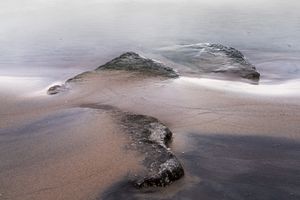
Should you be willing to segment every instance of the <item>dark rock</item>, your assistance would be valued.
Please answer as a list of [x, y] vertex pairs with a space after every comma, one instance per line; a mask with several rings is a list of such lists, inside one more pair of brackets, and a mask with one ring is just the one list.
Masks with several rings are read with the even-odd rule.
[[70, 83], [83, 81], [88, 75], [95, 74], [99, 73], [104, 70], [122, 70], [126, 71], [137, 72], [143, 75], [154, 76], [160, 76], [170, 78], [175, 78], [179, 77], [176, 71], [171, 68], [166, 66], [163, 64], [158, 62], [141, 56], [133, 52], [127, 52], [105, 64], [92, 71], [84, 72], [73, 77], [67, 80], [63, 86], [56, 85], [48, 89], [48, 94], [51, 95], [59, 93], [64, 86]]
[[141, 177], [134, 181], [134, 185], [139, 188], [152, 187], [162, 187], [166, 186], [179, 179], [184, 175], [184, 171], [182, 165], [173, 153], [169, 150], [168, 145], [172, 137], [172, 132], [163, 124], [156, 119], [152, 117], [141, 115], [130, 114], [126, 114], [121, 116], [121, 122], [124, 127], [124, 131], [128, 132], [132, 138], [134, 142], [134, 147], [145, 155], [144, 165], [145, 165], [147, 169], [147, 173], [145, 176]]
[[250, 63], [244, 56], [241, 52], [234, 48], [225, 46], [220, 44], [198, 43], [200, 44], [184, 45], [180, 45], [173, 47], [165, 48], [161, 49], [161, 54], [165, 57], [173, 61], [173, 62], [181, 64], [190, 68], [196, 73], [222, 73], [242, 78], [254, 80], [258, 80], [261, 74], [256, 70], [255, 66]]
[[122, 70], [129, 71], [138, 72], [142, 73], [146, 75], [151, 75], [162, 76], [171, 78], [175, 78], [179, 76], [174, 69], [168, 67], [163, 64], [158, 62], [151, 59], [145, 58], [133, 52], [127, 52], [105, 64], [101, 66], [96, 69], [97, 71], [102, 70]]
[[87, 71], [82, 73], [81, 73], [67, 80], [66, 83], [77, 82], [75, 81], [80, 81], [84, 80], [84, 78], [91, 74], [93, 74], [96, 72], [92, 71]]
[[133, 185], [138, 188], [157, 187], [163, 187], [168, 185], [181, 178], [184, 174], [184, 170], [180, 162], [167, 146], [172, 139], [172, 133], [168, 127], [155, 118], [148, 116], [128, 113], [110, 105], [96, 104], [84, 104], [79, 107], [110, 111], [113, 117], [119, 121], [121, 126], [125, 133], [129, 134], [132, 143], [129, 148], [141, 152], [145, 157], [143, 163], [147, 170], [146, 175], [140, 176], [136, 179], [133, 180]]
[[51, 87], [50, 87], [47, 92], [48, 95], [54, 95], [62, 91], [63, 90], [64, 90], [67, 88], [63, 85], [55, 85]]
[[213, 134], [207, 134], [191, 133], [186, 135], [189, 139], [189, 150], [179, 156], [184, 160], [185, 168], [194, 181], [190, 181], [181, 186], [179, 190], [155, 190], [151, 188], [148, 190], [135, 190], [124, 181], [117, 182], [101, 194], [97, 200], [114, 200], [118, 199], [127, 200], [139, 200], [143, 199], [148, 200], [220, 200], [300, 200], [300, 144], [299, 140], [268, 136], [247, 135]]

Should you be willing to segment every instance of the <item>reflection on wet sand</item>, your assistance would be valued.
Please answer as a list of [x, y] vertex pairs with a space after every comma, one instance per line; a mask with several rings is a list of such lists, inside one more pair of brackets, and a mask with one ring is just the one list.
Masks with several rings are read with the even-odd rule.
[[[7, 107], [1, 109], [1, 158], [0, 171], [2, 196], [9, 199], [94, 199], [98, 198], [109, 199], [117, 199], [123, 195], [130, 199], [160, 198], [171, 199], [191, 198], [192, 194], [209, 199], [217, 199], [224, 195], [228, 199], [271, 199], [276, 188], [281, 187], [274, 193], [280, 198], [288, 193], [292, 199], [300, 196], [296, 192], [300, 185], [292, 174], [297, 172], [299, 153], [297, 143], [281, 142], [287, 140], [299, 141], [299, 110], [298, 97], [291, 98], [284, 95], [274, 97], [267, 95], [249, 95], [228, 89], [220, 90], [194, 83], [184, 78], [172, 80], [156, 77], [145, 77], [130, 73], [109, 71], [89, 75], [81, 81], [71, 84], [69, 90], [54, 96], [36, 96], [16, 97], [15, 101], [6, 103]], [[150, 197], [143, 193], [131, 188], [127, 184], [113, 185], [122, 179], [127, 183], [126, 175], [138, 173], [142, 158], [135, 153], [124, 149], [130, 142], [114, 120], [103, 110], [82, 109], [83, 104], [109, 105], [125, 111], [153, 116], [168, 126], [175, 135], [170, 148], [182, 161], [187, 174], [185, 178], [168, 188], [152, 191], [155, 196]], [[263, 196], [259, 196], [261, 189], [258, 185], [267, 188]], [[281, 158], [288, 162], [290, 166], [282, 167]], [[272, 150], [283, 156], [278, 158], [272, 154]]]
[[128, 142], [126, 138], [114, 124], [110, 116], [104, 112], [80, 108], [63, 110], [49, 115], [32, 123], [20, 127], [3, 129], [0, 132], [0, 156], [1, 160], [0, 169], [1, 185], [0, 193], [4, 199], [93, 199], [97, 197], [98, 193], [120, 178], [132, 173], [139, 171], [138, 161], [140, 157], [135, 153], [124, 149]]
[[179, 156], [183, 161], [186, 170], [189, 171], [191, 177], [200, 177], [197, 179], [186, 178], [177, 184], [177, 191], [172, 188], [168, 188], [163, 192], [159, 190], [155, 190], [151, 192], [138, 192], [122, 182], [114, 185], [99, 198], [110, 200], [115, 199], [146, 199], [150, 200], [159, 199], [204, 199], [208, 200], [229, 199], [237, 200], [264, 199], [278, 200], [287, 199], [294, 200], [299, 199], [300, 195], [299, 169], [300, 163], [300, 145], [297, 141], [281, 138], [275, 138], [266, 136], [253, 136], [221, 135], [189, 134], [189, 144], [193, 149], [183, 153]]
[[[231, 0], [59, 0], [0, 0], [0, 199], [39, 199], [75, 200], [80, 199], [149, 199], [153, 198], [170, 199], [253, 199], [257, 200], [276, 199], [299, 199], [299, 162], [300, 110], [299, 99], [300, 56], [299, 0], [255, 0], [249, 1]], [[138, 191], [128, 186], [128, 176], [139, 172], [143, 156], [126, 148], [131, 141], [104, 109], [82, 108], [83, 104], [102, 106], [109, 105], [124, 111], [152, 116], [158, 119], [173, 132], [173, 140], [169, 147], [183, 163], [185, 170], [185, 178], [168, 187], [155, 191]], [[174, 65], [159, 53], [159, 49], [177, 44], [183, 45], [200, 42], [220, 43], [239, 49], [257, 68], [261, 75], [260, 85], [251, 85], [230, 80], [213, 80], [188, 70], [185, 66]], [[97, 76], [91, 75], [81, 82], [70, 85], [70, 89], [54, 96], [47, 96], [47, 89], [85, 71], [93, 69], [119, 55], [125, 51], [143, 52], [150, 57], [159, 60], [183, 73], [197, 78], [183, 78], [168, 80], [160, 78], [138, 77], [134, 74], [115, 72], [103, 72]], [[217, 60], [217, 71], [223, 71], [223, 61]], [[203, 68], [197, 57], [199, 52], [195, 51], [195, 64]], [[177, 53], [175, 58], [182, 62], [182, 55]], [[216, 62], [215, 53], [211, 60]]]

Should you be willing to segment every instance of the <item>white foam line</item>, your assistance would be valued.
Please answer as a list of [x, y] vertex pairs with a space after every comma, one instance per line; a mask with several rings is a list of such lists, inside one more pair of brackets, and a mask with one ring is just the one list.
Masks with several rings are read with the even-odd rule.
[[259, 95], [263, 95], [268, 96], [266, 95], [279, 96], [300, 96], [300, 79], [288, 80], [290, 81], [283, 82], [276, 84], [259, 84], [257, 85], [246, 83], [235, 81], [218, 80], [205, 78], [198, 78], [182, 77], [178, 80], [180, 81], [194, 84], [213, 89], [218, 90], [233, 92], [242, 93], [254, 94]]
[[[61, 81], [57, 81], [52, 83], [48, 85], [47, 82], [50, 80], [46, 81], [44, 77], [40, 77], [14, 76], [0, 76], [0, 89], [9, 93], [12, 93], [18, 96], [27, 97], [39, 96], [43, 96], [47, 94], [47, 92], [48, 88], [54, 85], [58, 84], [62, 84], [62, 82]], [[47, 86], [44, 85], [47, 84]]]
[[55, 82], [54, 82], [39, 90], [33, 92], [26, 95], [27, 97], [42, 96], [46, 96], [47, 94], [48, 89], [52, 86], [57, 85], [61, 85], [64, 83], [61, 81], [57, 81]]

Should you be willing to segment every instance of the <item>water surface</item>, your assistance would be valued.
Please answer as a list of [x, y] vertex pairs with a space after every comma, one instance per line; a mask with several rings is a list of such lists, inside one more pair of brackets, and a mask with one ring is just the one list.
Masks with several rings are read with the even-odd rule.
[[[11, 0], [1, 0], [0, 5], [0, 151], [0, 198], [13, 199], [74, 199], [74, 193], [77, 199], [190, 199], [201, 197], [205, 199], [299, 199], [299, 150], [300, 40], [300, 4], [298, 0], [173, 0], [72, 0], [29, 0], [25, 1]], [[63, 82], [68, 78], [87, 70], [93, 69], [126, 51], [135, 51], [152, 58], [160, 59], [159, 49], [180, 44], [194, 44], [203, 42], [219, 43], [237, 48], [243, 52], [262, 74], [260, 84], [256, 85], [228, 80], [216, 80], [209, 78], [182, 77], [175, 80], [147, 79], [143, 80], [129, 74], [115, 73], [104, 73], [95, 78], [88, 78], [85, 83], [74, 86], [70, 92], [56, 96], [46, 96], [46, 90], [50, 85]], [[170, 187], [156, 191], [138, 191], [128, 185], [127, 173], [137, 173], [139, 158], [135, 153], [125, 151], [124, 146], [131, 142], [118, 129], [118, 125], [103, 111], [86, 110], [79, 106], [85, 103], [109, 104], [125, 111], [154, 116], [164, 123], [175, 133], [171, 148], [184, 164], [187, 176]]]
[[[245, 53], [250, 59], [261, 70], [272, 68], [278, 69], [285, 74], [287, 68], [291, 75], [299, 77], [300, 28], [299, 1], [295, 0], [282, 1], [278, 0], [249, 1], [227, 0], [179, 0], [175, 1], [165, 0], [161, 1], [133, 0], [96, 0], [82, 1], [76, 0], [72, 1], [66, 0], [58, 1], [30, 0], [22, 2], [15, 0], [5, 0], [0, 2], [0, 21], [1, 25], [0, 36], [0, 75], [15, 75], [19, 74], [38, 75], [62, 79], [83, 70], [94, 68], [124, 51], [132, 50], [147, 53], [151, 53], [157, 48], [171, 45], [180, 44], [205, 42], [218, 43], [235, 47]], [[56, 70], [60, 70], [58, 74]]]

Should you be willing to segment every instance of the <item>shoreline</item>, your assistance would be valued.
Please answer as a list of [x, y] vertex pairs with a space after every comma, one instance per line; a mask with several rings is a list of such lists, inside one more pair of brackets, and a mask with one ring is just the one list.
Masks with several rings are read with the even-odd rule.
[[[217, 137], [221, 134], [225, 138], [232, 138], [232, 142], [238, 142], [242, 137], [252, 137], [257, 138], [266, 137], [269, 142], [267, 147], [272, 148], [272, 141], [281, 141], [280, 137], [295, 141], [300, 141], [299, 131], [300, 107], [296, 98], [281, 96], [280, 98], [266, 97], [255, 95], [244, 95], [240, 93], [221, 91], [179, 79], [171, 80], [163, 80], [155, 78], [149, 78], [145, 79], [133, 78], [131, 74], [108, 72], [97, 78], [92, 77], [87, 81], [81, 84], [72, 86], [72, 90], [56, 97], [48, 96], [41, 97], [35, 96], [17, 99], [15, 103], [7, 104], [5, 113], [1, 110], [1, 122], [12, 122], [10, 126], [1, 129], [0, 142], [6, 145], [1, 147], [8, 150], [12, 154], [18, 154], [23, 151], [25, 156], [41, 150], [45, 151], [44, 147], [39, 147], [40, 140], [34, 139], [45, 137], [44, 141], [50, 149], [56, 142], [50, 142], [47, 137], [60, 136], [71, 134], [72, 130], [76, 130], [77, 136], [67, 137], [71, 145], [83, 145], [84, 155], [98, 157], [93, 151], [120, 149], [115, 156], [124, 157], [123, 153], [128, 151], [123, 148], [129, 143], [125, 140], [116, 146], [107, 143], [101, 147], [97, 142], [97, 137], [115, 137], [109, 132], [103, 135], [98, 131], [103, 129], [101, 124], [107, 119], [107, 114], [93, 114], [88, 112], [86, 116], [82, 118], [80, 114], [72, 114], [75, 120], [69, 120], [64, 122], [64, 118], [54, 113], [76, 110], [80, 105], [94, 102], [101, 103], [108, 103], [124, 111], [152, 116], [161, 120], [174, 134], [173, 142], [170, 147], [183, 162], [187, 177], [168, 188], [156, 191], [156, 195], [163, 194], [188, 196], [194, 193], [183, 192], [194, 184], [200, 184], [204, 174], [192, 173], [195, 168], [189, 160], [189, 156], [204, 156], [206, 145], [205, 140], [198, 140], [204, 149], [195, 151], [199, 145], [192, 142], [189, 133], [194, 133], [193, 137], [202, 138], [206, 133], [210, 137]], [[133, 170], [130, 163], [127, 167], [123, 168], [123, 173], [118, 175], [111, 181], [98, 185], [92, 181], [83, 187], [95, 189], [88, 194], [101, 199], [106, 192], [112, 190], [111, 186], [136, 174], [138, 170]], [[9, 178], [13, 182], [21, 178], [31, 176], [30, 180], [36, 180], [43, 179], [43, 176], [24, 171], [22, 176], [8, 171], [2, 166], [0, 170], [0, 176]], [[4, 182], [0, 183], [6, 191], [0, 191], [5, 197], [10, 189], [14, 194], [18, 190], [27, 193], [36, 189], [30, 189], [22, 180], [14, 188]], [[54, 196], [59, 194], [62, 188], [66, 187], [71, 191], [80, 191], [83, 183], [78, 180], [72, 185], [55, 189], [57, 193], [51, 192]], [[37, 160], [36, 166], [47, 176], [58, 173], [47, 168], [44, 162]], [[46, 198], [51, 190], [42, 190], [37, 194], [32, 194], [31, 199]], [[18, 161], [18, 157], [12, 156], [9, 160], [7, 156], [1, 155], [1, 160], [6, 160], [12, 168]], [[35, 182], [34, 187], [45, 188], [51, 181], [50, 177], [43, 182]], [[134, 157], [131, 153], [129, 157], [137, 168], [141, 168], [140, 157]], [[43, 129], [35, 129], [31, 123], [42, 118]], [[85, 144], [85, 140], [81, 139], [87, 135], [86, 139], [95, 144], [94, 149], [90, 150]], [[74, 161], [81, 163], [85, 159], [79, 155], [72, 153]], [[54, 114], [54, 122], [61, 125], [53, 125], [47, 117]], [[75, 199], [71, 193], [65, 193], [64, 199]], [[95, 120], [100, 121], [99, 128], [92, 128]], [[93, 158], [85, 161], [87, 165], [94, 165]], [[105, 167], [111, 168], [101, 162], [99, 157], [99, 164], [98, 168]], [[61, 154], [61, 160], [69, 159], [67, 154]], [[134, 195], [146, 195], [141, 192], [133, 191]], [[92, 120], [86, 124], [79, 118]], [[44, 131], [53, 132], [49, 136], [44, 135]], [[209, 148], [213, 148], [215, 142], [209, 142]], [[238, 164], [235, 170], [242, 169], [243, 165]], [[44, 159], [50, 159], [47, 154], [42, 154]], [[68, 145], [61, 143], [61, 148], [65, 149]], [[55, 179], [53, 183], [58, 184], [61, 179]], [[21, 124], [27, 124], [28, 128], [22, 128]], [[51, 158], [52, 162], [58, 162], [57, 158]], [[76, 178], [71, 174], [67, 177], [71, 179]], [[123, 135], [122, 131], [118, 131], [119, 136]], [[228, 191], [234, 191], [233, 185]], [[30, 143], [30, 150], [25, 146]], [[251, 148], [246, 150], [251, 154]], [[10, 107], [17, 105], [17, 109]], [[4, 142], [11, 139], [11, 143]], [[94, 133], [88, 137], [88, 133]], [[62, 165], [67, 161], [61, 161]], [[206, 163], [200, 162], [200, 166]], [[120, 189], [121, 195], [124, 189]], [[106, 162], [111, 162], [109, 158]], [[17, 135], [12, 134], [15, 131]], [[132, 174], [127, 177], [128, 173]]]
[[33, 0], [20, 1], [14, 0], [1, 0], [0, 5], [1, 25], [0, 40], [0, 200], [145, 200], [193, 199], [214, 200], [300, 200], [300, 53], [299, 0], [284, 1], [280, 0], [247, 1], [233, 0], [80, 0], [55, 0], [51, 1]]
[[[239, 192], [245, 190], [236, 185], [240, 183], [246, 185], [255, 193], [261, 190], [251, 187], [261, 179], [267, 183], [272, 175], [297, 184], [291, 176], [284, 177], [279, 171], [272, 171], [271, 175], [265, 174], [263, 163], [256, 165], [259, 160], [272, 158], [268, 164], [273, 167], [289, 174], [297, 169], [297, 148], [284, 140], [299, 141], [300, 100], [298, 79], [286, 83], [266, 84], [266, 80], [258, 82], [260, 74], [252, 64], [248, 62], [241, 52], [233, 48], [216, 44], [198, 44], [190, 46], [183, 46], [181, 50], [196, 53], [201, 48], [210, 52], [207, 56], [212, 63], [204, 61], [203, 75], [188, 77], [189, 71], [182, 74], [160, 62], [139, 55], [133, 52], [128, 52], [91, 71], [81, 73], [58, 85], [51, 86], [46, 92], [44, 88], [51, 80], [43, 81], [35, 78], [5, 77], [2, 89], [9, 86], [9, 82], [24, 81], [10, 94], [0, 102], [4, 106], [0, 111], [0, 141], [1, 145], [0, 158], [4, 161], [0, 165], [0, 175], [4, 181], [0, 183], [6, 191], [0, 192], [4, 197], [17, 199], [24, 195], [34, 199], [58, 198], [60, 194], [65, 199], [84, 198], [101, 199], [118, 199], [130, 192], [126, 198], [133, 199], [137, 196], [147, 196], [149, 190], [158, 195], [165, 193], [170, 197], [188, 197], [194, 194], [209, 199], [220, 192], [234, 198], [248, 199]], [[282, 167], [271, 152], [274, 144], [286, 154], [294, 154], [288, 158], [292, 169]], [[245, 166], [242, 156], [254, 161], [254, 165]], [[258, 177], [249, 171], [255, 171], [257, 167], [263, 167], [257, 171], [268, 177]], [[249, 176], [253, 179], [250, 185], [245, 178], [234, 180], [236, 176]], [[185, 62], [199, 61], [198, 57], [191, 57], [187, 54]], [[212, 66], [216, 55], [220, 56], [215, 62], [228, 63], [220, 66]], [[277, 196], [286, 195], [288, 189], [283, 189], [277, 192]], [[265, 195], [269, 196], [275, 185], [271, 184]], [[229, 188], [221, 181], [228, 179], [232, 184]], [[278, 180], [277, 185], [286, 186]], [[177, 59], [170, 53], [170, 59]], [[214, 173], [219, 173], [220, 177], [215, 177]], [[259, 148], [264, 152], [259, 155]], [[40, 173], [33, 173], [36, 168]], [[68, 190], [62, 194], [61, 190]], [[72, 193], [77, 194], [75, 198]]]

